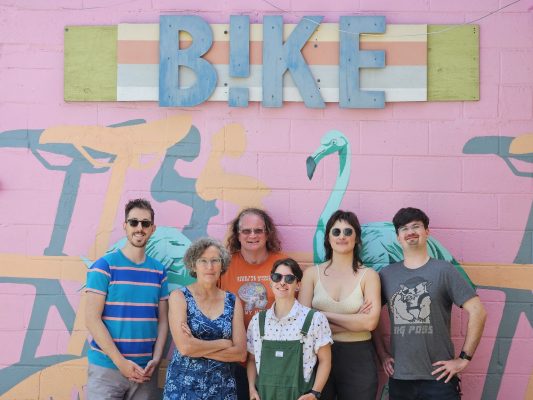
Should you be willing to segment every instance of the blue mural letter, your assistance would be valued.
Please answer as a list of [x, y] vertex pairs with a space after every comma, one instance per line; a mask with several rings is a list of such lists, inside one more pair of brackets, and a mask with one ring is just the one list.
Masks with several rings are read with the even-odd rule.
[[[210, 26], [201, 18], [197, 16], [160, 16], [160, 50], [159, 105], [167, 107], [180, 106], [196, 106], [209, 98], [215, 89], [217, 81], [217, 76], [215, 68], [201, 56], [209, 50], [213, 41], [213, 36]], [[190, 87], [180, 89], [179, 76], [181, 67], [187, 67], [193, 70], [197, 78], [195, 83]], [[187, 49], [179, 49], [179, 31], [187, 31], [192, 36], [192, 43]]]
[[262, 85], [263, 95], [262, 104], [266, 107], [281, 107], [283, 100], [283, 76], [288, 68], [306, 106], [310, 108], [325, 108], [324, 102], [311, 72], [301, 53], [301, 50], [322, 20], [322, 16], [308, 16], [300, 21], [285, 43], [283, 45], [283, 22], [281, 16], [265, 16], [263, 22], [263, 81]]
[[360, 91], [360, 79], [359, 68], [379, 68], [385, 66], [385, 58], [384, 51], [361, 51], [359, 45], [359, 37], [361, 33], [384, 33], [386, 25], [385, 17], [379, 16], [341, 16], [339, 25], [340, 27], [340, 46], [339, 75], [340, 107], [345, 108], [384, 108], [385, 99], [383, 91]]

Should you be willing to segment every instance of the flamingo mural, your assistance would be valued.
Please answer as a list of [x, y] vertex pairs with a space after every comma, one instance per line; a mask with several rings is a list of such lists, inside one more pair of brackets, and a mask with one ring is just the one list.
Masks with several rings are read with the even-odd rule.
[[[330, 130], [322, 137], [320, 146], [306, 161], [308, 179], [312, 179], [317, 166], [322, 159], [337, 152], [339, 159], [339, 169], [336, 181], [329, 197], [319, 218], [313, 240], [313, 255], [315, 263], [323, 262], [325, 253], [324, 244], [325, 227], [328, 219], [340, 206], [349, 182], [351, 161], [350, 143], [344, 134], [337, 130]], [[403, 260], [403, 252], [398, 242], [393, 224], [389, 222], [373, 222], [362, 225], [362, 235], [361, 239], [363, 244], [361, 256], [364, 264], [373, 268], [378, 271], [385, 266], [391, 263]], [[448, 261], [454, 264], [461, 274], [473, 285], [467, 275], [459, 264], [448, 251], [434, 238], [430, 237], [427, 244], [429, 255], [434, 258]]]

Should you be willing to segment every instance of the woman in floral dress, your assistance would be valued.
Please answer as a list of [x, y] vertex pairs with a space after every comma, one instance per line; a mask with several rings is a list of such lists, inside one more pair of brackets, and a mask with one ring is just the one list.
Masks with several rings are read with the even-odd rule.
[[230, 257], [226, 249], [216, 240], [209, 238], [203, 238], [192, 244], [186, 253], [183, 260], [191, 275], [198, 280], [189, 286], [171, 293], [169, 301], [169, 322], [172, 335], [176, 348], [168, 368], [164, 394], [164, 400], [236, 400], [236, 385], [231, 370], [231, 362], [239, 361], [243, 362], [246, 358], [246, 337], [243, 320], [243, 310], [241, 302], [236, 296], [217, 287], [220, 276], [226, 271], [229, 265]]

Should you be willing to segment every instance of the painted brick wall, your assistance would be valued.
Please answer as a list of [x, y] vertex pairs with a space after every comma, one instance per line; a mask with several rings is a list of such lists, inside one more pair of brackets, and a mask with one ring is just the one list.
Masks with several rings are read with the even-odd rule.
[[[174, 228], [187, 241], [200, 231], [223, 240], [227, 224], [242, 206], [259, 205], [269, 210], [280, 227], [284, 249], [308, 265], [312, 261], [312, 240], [319, 216], [331, 195], [342, 196], [341, 207], [355, 211], [363, 223], [389, 221], [398, 208], [411, 205], [425, 209], [431, 218], [432, 233], [472, 275], [490, 317], [476, 357], [463, 376], [464, 399], [533, 399], [533, 279], [533, 166], [533, 0], [523, 0], [477, 22], [480, 26], [480, 101], [472, 102], [388, 103], [382, 110], [348, 110], [329, 103], [324, 110], [309, 110], [299, 103], [288, 103], [278, 109], [266, 109], [257, 103], [235, 110], [222, 103], [206, 103], [193, 108], [160, 108], [154, 103], [64, 103], [63, 98], [63, 33], [66, 25], [115, 25], [121, 23], [158, 23], [160, 14], [197, 14], [211, 23], [228, 23], [230, 14], [250, 15], [252, 23], [261, 23], [264, 15], [282, 15], [286, 23], [296, 23], [303, 15], [324, 15], [324, 22], [338, 22], [339, 15], [385, 15], [388, 24], [459, 24], [472, 21], [508, 3], [504, 0], [453, 1], [449, 0], [340, 0], [328, 3], [316, 0], [157, 1], [82, 0], [0, 1], [0, 275], [0, 383], [0, 399], [85, 399], [86, 351], [82, 289], [86, 267], [95, 257], [90, 254], [104, 222], [113, 230], [107, 247], [121, 239], [122, 207], [129, 198], [142, 196], [153, 200], [158, 226]], [[188, 114], [199, 133], [199, 139], [184, 139], [173, 153], [164, 147], [159, 154], [141, 156], [142, 170], [130, 165], [98, 171], [71, 156], [77, 128], [88, 126], [102, 127], [142, 118], [148, 123]], [[336, 154], [323, 159], [311, 181], [306, 174], [305, 160], [318, 147], [324, 134], [332, 129], [342, 132], [350, 142], [351, 177], [345, 190], [334, 190], [340, 163]], [[59, 125], [72, 125], [72, 133], [53, 145], [38, 143], [42, 134]], [[455, 344], [460, 348], [468, 320], [456, 309], [452, 329]], [[67, 224], [57, 224], [57, 215], [66, 216], [68, 205], [73, 207]], [[210, 180], [209, 165], [225, 179]], [[71, 165], [76, 161], [84, 171], [77, 176]], [[113, 173], [123, 173], [123, 180], [114, 181]], [[110, 202], [108, 194], [115, 193], [120, 201]], [[112, 141], [102, 132], [103, 146]], [[220, 142], [218, 133], [225, 128], [225, 139]], [[145, 144], [153, 142], [153, 137], [145, 136]]]

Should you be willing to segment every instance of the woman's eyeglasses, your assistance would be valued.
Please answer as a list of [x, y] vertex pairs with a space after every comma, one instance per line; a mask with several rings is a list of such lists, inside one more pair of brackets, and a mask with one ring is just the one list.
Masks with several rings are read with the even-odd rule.
[[256, 235], [261, 235], [267, 232], [265, 228], [245, 228], [243, 229], [239, 229], [239, 233], [240, 233], [247, 236], [251, 235], [252, 233]]
[[199, 266], [203, 267], [207, 267], [209, 264], [213, 266], [218, 266], [222, 264], [222, 259], [220, 258], [207, 259], [205, 258], [200, 258], [196, 260], [196, 264]]
[[335, 237], [336, 237], [340, 236], [341, 232], [343, 233], [345, 237], [347, 237], [351, 236], [354, 232], [355, 231], [351, 228], [345, 228], [341, 230], [342, 229], [337, 228], [333, 228], [331, 231], [331, 234]]
[[153, 225], [152, 221], [147, 220], [129, 219], [128, 218], [127, 222], [131, 227], [136, 228], [140, 222], [142, 228], [148, 228]]
[[283, 278], [285, 282], [285, 283], [290, 284], [294, 283], [297, 279], [298, 278], [294, 275], [290, 274], [285, 275], [278, 273], [271, 273], [270, 277], [273, 282], [276, 283], [280, 282]]

